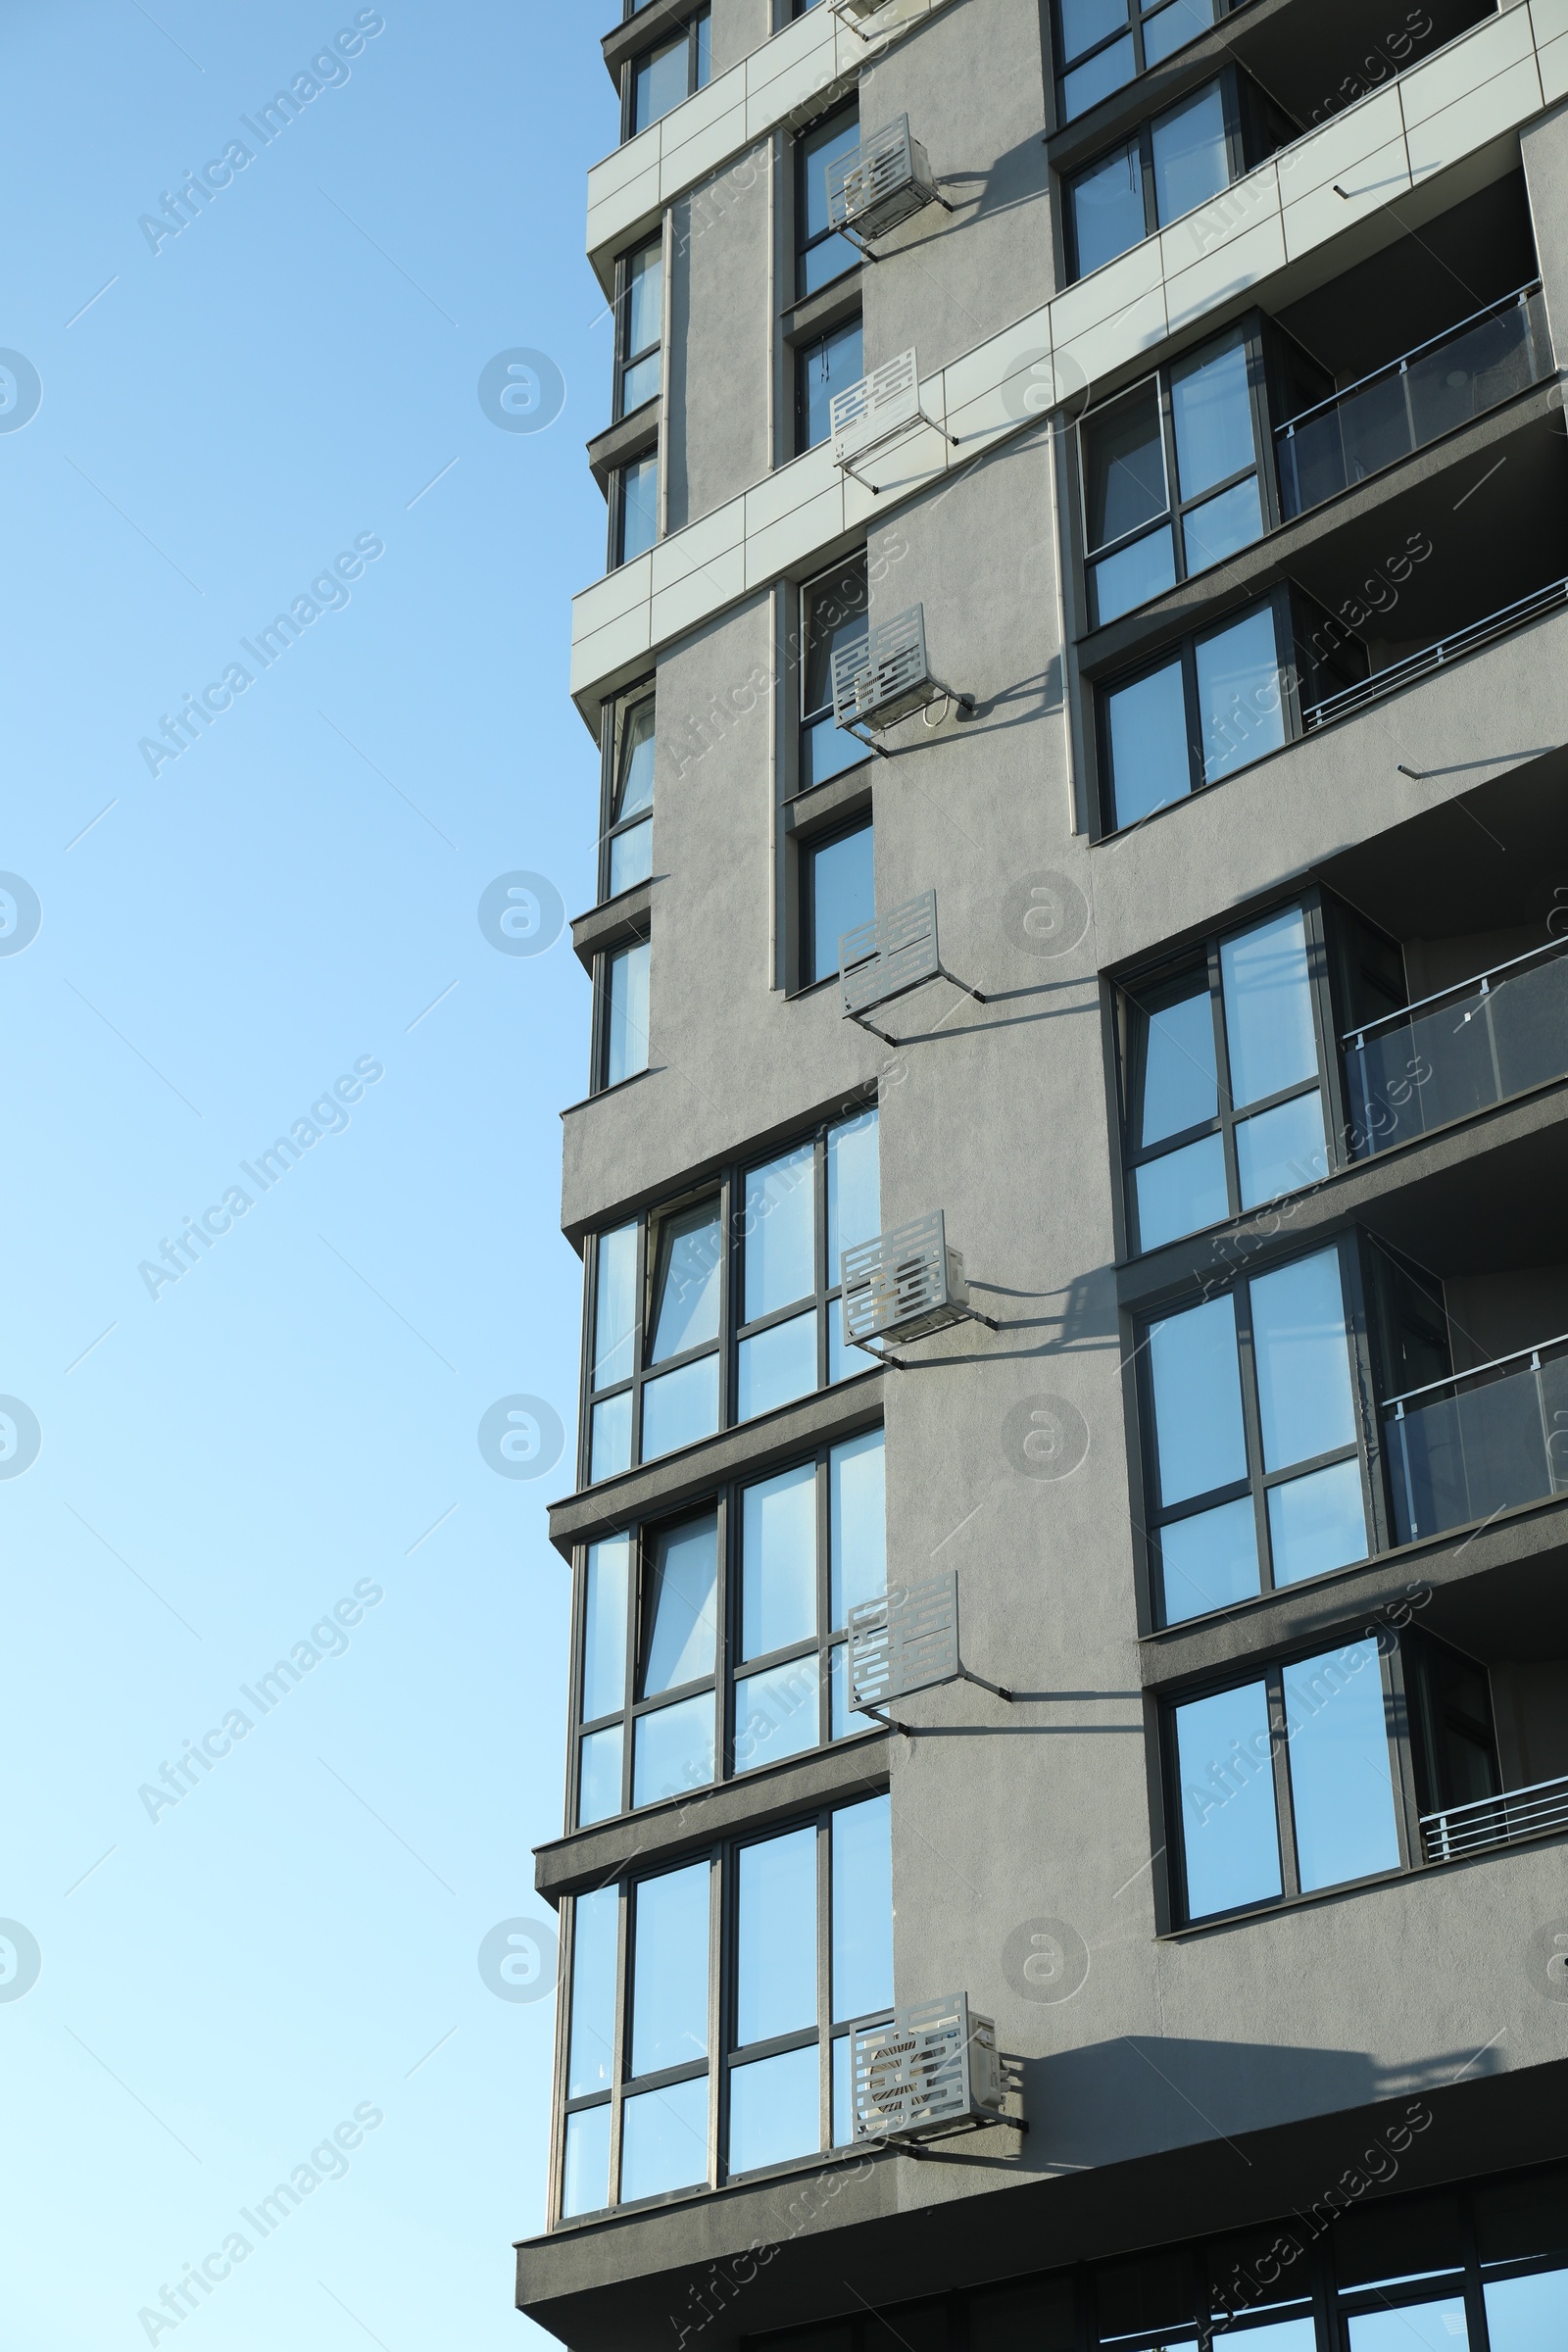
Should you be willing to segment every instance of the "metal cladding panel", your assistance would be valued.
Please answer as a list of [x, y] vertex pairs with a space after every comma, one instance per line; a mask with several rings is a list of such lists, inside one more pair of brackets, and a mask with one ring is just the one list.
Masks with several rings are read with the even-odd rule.
[[959, 1672], [956, 1570], [946, 1570], [913, 1586], [894, 1586], [886, 1594], [854, 1608], [849, 1615], [850, 1672], [856, 1707], [880, 1704], [955, 1680]]
[[845, 1336], [852, 1343], [882, 1336], [912, 1337], [959, 1319], [967, 1305], [959, 1254], [946, 1250], [943, 1212], [937, 1211], [842, 1252], [841, 1269]]
[[940, 974], [935, 890], [921, 894], [841, 936], [839, 946], [842, 1000], [846, 1013], [860, 1013]]
[[871, 631], [861, 643], [845, 647], [833, 657], [832, 674], [835, 719], [840, 726], [858, 724], [890, 725], [935, 699], [941, 692], [929, 675], [922, 606], [916, 605]]
[[830, 434], [834, 458], [841, 462], [874, 446], [921, 420], [917, 353], [912, 346], [833, 396], [830, 405]]
[[1001, 2074], [993, 2021], [970, 2014], [966, 1994], [958, 1993], [933, 2001], [898, 2008], [891, 2022], [858, 2031], [852, 2036], [856, 2138], [898, 2137], [1002, 2112]]

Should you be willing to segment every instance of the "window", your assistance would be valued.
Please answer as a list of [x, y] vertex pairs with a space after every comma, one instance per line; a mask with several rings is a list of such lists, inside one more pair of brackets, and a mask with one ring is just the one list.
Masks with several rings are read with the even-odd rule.
[[606, 805], [601, 874], [601, 898], [612, 898], [649, 878], [652, 871], [652, 819], [654, 785], [656, 698], [652, 691], [641, 691], [611, 706], [606, 742]]
[[598, 1236], [591, 1246], [583, 1426], [586, 1432], [585, 1478], [593, 1483], [872, 1367], [843, 1342], [838, 1269], [842, 1250], [876, 1234], [880, 1225], [876, 1109], [823, 1125], [789, 1152], [731, 1170], [707, 1190]]
[[1252, 335], [1239, 326], [1087, 416], [1080, 427], [1080, 459], [1092, 627], [1102, 625], [1258, 540], [1274, 516], [1265, 514], [1258, 451], [1268, 438], [1260, 352]]
[[1141, 74], [1165, 60], [1215, 23], [1228, 7], [1228, 0], [1057, 0], [1057, 57], [1063, 70], [1058, 76], [1059, 117], [1062, 123], [1075, 119]]
[[617, 264], [616, 310], [616, 382], [613, 415], [618, 420], [660, 393], [662, 376], [663, 264], [662, 239], [659, 236]]
[[1348, 1240], [1295, 1259], [1147, 1325], [1139, 1359], [1149, 1442], [1149, 1522], [1163, 1621], [1173, 1624], [1368, 1557], [1368, 1494], [1356, 1405], [1356, 1380], [1372, 1385], [1360, 1352], [1353, 1255]]
[[[578, 1896], [571, 1906], [570, 2006], [566, 2037], [560, 2213], [569, 2218], [782, 2165], [850, 2141], [849, 2027], [880, 2021], [893, 2004], [890, 1799], [883, 1793], [810, 1818], [762, 1838], [731, 1842], [677, 1868]], [[715, 1982], [710, 1965], [715, 1921], [720, 1964]]]
[[878, 1728], [853, 1709], [846, 1666], [848, 1610], [886, 1590], [883, 1436], [875, 1429], [838, 1443], [769, 1478], [724, 1488], [717, 1499], [671, 1522], [631, 1529], [588, 1545], [580, 1578], [579, 1683], [575, 1726], [575, 1825], [584, 1827]]
[[[1394, 1763], [1392, 1696], [1375, 1638], [1301, 1660], [1250, 1681], [1178, 1705], [1171, 1709], [1172, 1811], [1180, 1825], [1179, 1880], [1184, 1917], [1191, 1922], [1398, 1870], [1402, 1865]], [[1387, 2352], [1369, 2342], [1361, 2352]]]
[[1286, 119], [1244, 75], [1229, 70], [1153, 118], [1128, 139], [1066, 181], [1065, 193], [1073, 276], [1085, 276], [1225, 189], [1296, 133]]
[[709, 82], [710, 68], [710, 10], [704, 7], [675, 34], [632, 61], [626, 71], [623, 136], [630, 138], [649, 127]]
[[864, 376], [861, 318], [855, 317], [796, 351], [796, 454], [802, 454], [829, 438], [831, 401], [835, 395]]
[[612, 537], [612, 567], [631, 562], [651, 548], [659, 537], [659, 461], [656, 449], [620, 466], [613, 477], [611, 519]]
[[1284, 909], [1244, 931], [1210, 942], [1202, 960], [1129, 989], [1124, 996], [1124, 1087], [1129, 1200], [1138, 1250], [1145, 1252], [1319, 1180], [1330, 1167], [1323, 1075], [1333, 1013], [1323, 994], [1324, 954], [1316, 902]]
[[868, 635], [868, 590], [866, 559], [862, 551], [805, 586], [801, 592], [801, 661], [802, 711], [798, 789], [803, 792], [831, 779], [869, 757], [864, 742], [834, 724], [831, 667], [835, 654], [865, 642]]
[[853, 103], [802, 134], [797, 143], [797, 300], [813, 294], [852, 269], [859, 268], [859, 249], [828, 225], [827, 167], [858, 146], [859, 135], [858, 104]]
[[802, 986], [808, 986], [836, 976], [839, 969], [839, 941], [845, 932], [871, 919], [874, 911], [872, 824], [868, 819], [841, 832], [806, 842], [802, 850]]
[[598, 1091], [612, 1087], [648, 1068], [649, 1050], [649, 979], [650, 946], [647, 940], [634, 940], [600, 956], [600, 1022]]

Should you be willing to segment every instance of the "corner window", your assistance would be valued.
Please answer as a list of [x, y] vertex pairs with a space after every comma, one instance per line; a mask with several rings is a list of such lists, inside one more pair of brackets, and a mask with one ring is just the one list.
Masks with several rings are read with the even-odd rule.
[[1060, 122], [1068, 122], [1174, 53], [1210, 26], [1227, 8], [1229, 0], [1057, 0], [1058, 97]]
[[873, 1430], [841, 1442], [765, 1480], [726, 1487], [714, 1501], [670, 1523], [629, 1530], [588, 1545], [580, 1579], [579, 1690], [573, 1724], [575, 1825], [583, 1827], [759, 1770], [878, 1726], [853, 1709], [847, 1671], [847, 1612], [886, 1590], [883, 1437]]
[[1142, 125], [1132, 136], [1066, 181], [1065, 196], [1073, 277], [1084, 277], [1213, 197], [1261, 163], [1296, 130], [1244, 75], [1229, 70]]
[[827, 168], [858, 145], [859, 137], [858, 103], [853, 103], [799, 136], [796, 148], [797, 217], [797, 300], [814, 293], [861, 263], [859, 251], [850, 240], [831, 228], [828, 218]]
[[834, 723], [832, 669], [835, 654], [866, 641], [868, 634], [868, 588], [866, 557], [862, 551], [802, 588], [800, 628], [801, 724], [798, 789], [803, 792], [831, 779], [867, 759], [865, 743]]
[[612, 567], [636, 560], [656, 543], [659, 535], [659, 462], [657, 449], [622, 466], [612, 478]]
[[1246, 930], [1210, 942], [1202, 959], [1147, 983], [1133, 983], [1124, 994], [1124, 1080], [1129, 1206], [1139, 1251], [1147, 1251], [1323, 1179], [1330, 1166], [1324, 1072], [1333, 1032], [1323, 974], [1324, 956], [1316, 903], [1286, 909]]
[[1249, 331], [1239, 326], [1087, 416], [1079, 428], [1081, 478], [1092, 627], [1102, 626], [1256, 541], [1267, 528], [1258, 450], [1266, 431], [1260, 352]]
[[843, 1341], [839, 1273], [842, 1250], [874, 1236], [880, 1227], [876, 1110], [870, 1109], [824, 1125], [784, 1152], [732, 1169], [701, 1195], [662, 1206], [596, 1238], [591, 1250], [584, 1407], [586, 1481], [597, 1482], [858, 1373], [873, 1363]]
[[1357, 1383], [1372, 1393], [1353, 1309], [1353, 1245], [1345, 1240], [1152, 1321], [1143, 1334], [1139, 1362], [1148, 1444], [1148, 1506], [1157, 1597], [1164, 1623], [1176, 1623], [1362, 1560], [1369, 1552], [1368, 1483], [1356, 1405]]
[[650, 946], [647, 940], [635, 940], [604, 954], [599, 960], [599, 1056], [596, 1092], [611, 1088], [648, 1068], [649, 1052], [649, 983]]
[[619, 420], [653, 398], [661, 391], [663, 277], [662, 238], [659, 236], [618, 263], [615, 304], [616, 331], [616, 379], [613, 415]]
[[650, 877], [652, 870], [652, 819], [654, 789], [656, 697], [650, 690], [618, 700], [611, 709], [607, 730], [605, 813], [601, 877], [601, 899], [612, 898]]
[[633, 137], [650, 126], [709, 82], [710, 71], [710, 19], [709, 9], [703, 8], [675, 34], [632, 61], [626, 70], [624, 137]]
[[832, 397], [864, 376], [862, 323], [858, 316], [796, 350], [796, 454], [802, 454], [829, 438]]
[[839, 832], [806, 842], [802, 848], [802, 940], [801, 984], [807, 987], [835, 976], [839, 969], [839, 942], [844, 933], [871, 919], [874, 913], [872, 822], [865, 820]]
[[[570, 1990], [558, 2209], [563, 2219], [715, 2182], [812, 2156], [852, 2138], [848, 2028], [879, 2021], [893, 2004], [890, 1799], [884, 1794], [814, 1815], [764, 1838], [727, 1843], [679, 1868], [579, 1895], [570, 1906]], [[711, 1976], [712, 1925], [718, 1923], [717, 1980]]]
[[1317, 1655], [1170, 1709], [1173, 1817], [1179, 1832], [1178, 1879], [1184, 1918], [1194, 1922], [1401, 1869], [1391, 1690], [1376, 1640], [1369, 1638], [1347, 1647]]

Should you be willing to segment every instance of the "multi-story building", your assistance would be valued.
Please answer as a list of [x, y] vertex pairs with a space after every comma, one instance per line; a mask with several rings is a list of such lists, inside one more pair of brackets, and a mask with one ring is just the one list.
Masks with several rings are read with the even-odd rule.
[[587, 1281], [579, 1462], [551, 1528], [575, 1589], [565, 1833], [537, 1856], [564, 1936], [550, 2230], [519, 2250], [518, 2303], [577, 2352], [788, 2345], [802, 2352], [1134, 2352], [1250, 2333], [1248, 2352], [1562, 2352], [1568, 2341], [1568, 445], [1554, 346], [1568, 337], [1568, 0], [631, 0], [604, 44], [625, 136], [590, 176], [590, 256], [616, 321], [612, 421], [589, 449], [611, 514], [607, 574], [576, 601], [573, 695], [604, 752], [599, 902], [573, 928], [595, 1000], [591, 1081], [565, 1118], [564, 1221]]

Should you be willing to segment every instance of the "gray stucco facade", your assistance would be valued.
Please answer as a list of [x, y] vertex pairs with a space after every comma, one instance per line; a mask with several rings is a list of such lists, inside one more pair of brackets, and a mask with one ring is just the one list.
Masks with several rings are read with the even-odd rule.
[[[653, 1606], [648, 1531], [880, 1427], [890, 1581], [957, 1571], [964, 1661], [1015, 1697], [950, 1681], [893, 1709], [912, 1730], [824, 1740], [752, 1772], [724, 1762], [733, 1622], [720, 1610], [718, 1777], [567, 1829], [538, 1855], [538, 1886], [564, 1913], [560, 2099], [566, 2100], [573, 1900], [889, 1791], [895, 2002], [964, 1992], [996, 2028], [1011, 2081], [1006, 2119], [917, 2148], [878, 2137], [727, 2177], [717, 2095], [707, 2182], [569, 2213], [558, 2116], [551, 2230], [518, 2249], [518, 2304], [578, 2352], [730, 2346], [798, 2327], [802, 2348], [1204, 2343], [1203, 2315], [1148, 2304], [1118, 2330], [1096, 2270], [1316, 2214], [1317, 2344], [1358, 2343], [1322, 2264], [1331, 2209], [1424, 2213], [1420, 2198], [1529, 2174], [1560, 2216], [1513, 2258], [1568, 2259], [1568, 1468], [1558, 1476], [1549, 1348], [1568, 1327], [1568, 1024], [1548, 1010], [1544, 1059], [1373, 1150], [1354, 1130], [1355, 1025], [1334, 956], [1353, 918], [1397, 956], [1401, 1004], [1452, 991], [1449, 1029], [1413, 1031], [1409, 1068], [1436, 1066], [1478, 1004], [1472, 975], [1550, 971], [1567, 922], [1568, 451], [1556, 361], [1539, 340], [1534, 364], [1296, 516], [1280, 511], [1278, 333], [1326, 371], [1318, 406], [1528, 287], [1560, 355], [1568, 341], [1568, 11], [1555, 0], [1409, 12], [1402, 50], [1360, 9], [1252, 0], [1070, 118], [1064, 26], [1125, 14], [1027, 0], [896, 0], [843, 24], [813, 91], [754, 112], [692, 180], [626, 203], [627, 246], [662, 233], [667, 264], [658, 433], [664, 545], [688, 533], [695, 593], [629, 651], [606, 624], [577, 668], [577, 705], [606, 737], [611, 822], [619, 697], [656, 682], [652, 872], [574, 926], [596, 992], [600, 1081], [616, 950], [647, 940], [647, 1068], [591, 1091], [564, 1115], [564, 1228], [592, 1272], [597, 1243], [876, 1105], [882, 1232], [941, 1208], [982, 1313], [744, 1418], [738, 1400], [740, 1195], [724, 1192], [719, 1428], [597, 1477], [587, 1446], [551, 1531], [575, 1579], [581, 1674], [588, 1546], [632, 1531], [634, 1649]], [[1269, 155], [1236, 153], [1218, 243], [1323, 122], [1343, 143], [1325, 170], [1348, 225], [1239, 264], [1107, 365], [1012, 374], [1008, 413], [857, 507], [803, 493], [773, 573], [695, 536], [795, 464], [795, 354], [858, 300], [866, 371], [916, 346], [921, 379], [956, 371], [1072, 286], [1074, 175], [1227, 74], [1280, 110]], [[1162, 1585], [1152, 1327], [1338, 1246], [1358, 1304], [1347, 1303], [1366, 1552], [1179, 1610]], [[1307, 908], [1328, 1143], [1279, 1198], [1221, 1213], [1142, 1247], [1130, 1176], [1138, 1053], [1167, 978], [1277, 913]], [[1265, 515], [1253, 540], [1092, 627], [1084, 452], [1102, 404], [1236, 329], [1252, 358]], [[1196, 789], [1117, 824], [1107, 697], [1180, 646], [1284, 601], [1276, 743], [1235, 761], [1194, 747]], [[919, 603], [938, 697], [814, 788], [801, 768], [801, 586], [865, 550], [870, 627]], [[1272, 1691], [1272, 1772], [1302, 1809], [1281, 1891], [1204, 1910], [1182, 1872], [1196, 1835], [1178, 1710], [1243, 1685]], [[1309, 1885], [1305, 1746], [1285, 1715], [1296, 1661], [1372, 1656], [1385, 1687], [1396, 1861]], [[825, 309], [794, 298], [800, 139], [858, 94], [862, 133], [906, 115], [945, 195], [885, 237]], [[891, 1044], [843, 1016], [838, 981], [802, 972], [812, 847], [869, 818], [877, 913], [936, 889], [943, 963], [986, 1003], [940, 982], [882, 1009]], [[1480, 1418], [1454, 1402], [1470, 1504], [1417, 1511], [1386, 1402], [1403, 1391], [1499, 1398], [1528, 1372], [1544, 1424], [1543, 1470], [1485, 1485]], [[1491, 1788], [1457, 1800], [1430, 1778], [1446, 1734], [1427, 1696], [1457, 1659], [1486, 1685]], [[711, 0], [711, 84], [824, 30], [831, 5], [770, 24], [760, 0]], [[1352, 628], [1369, 670], [1348, 709], [1313, 703], [1288, 650], [1308, 607]], [[1393, 1268], [1440, 1303], [1446, 1360], [1397, 1378]], [[722, 2034], [734, 1975], [729, 1879], [715, 1880], [712, 2016]], [[638, 1259], [635, 1351], [648, 1348], [657, 1223]], [[1486, 2241], [1466, 2286], [1473, 2352], [1484, 2352]], [[1041, 2279], [982, 2322], [968, 2290]], [[1265, 1432], [1256, 1506], [1279, 1544]], [[620, 25], [606, 46], [617, 77], [641, 52]], [[1500, 1807], [1524, 1788], [1548, 1791], [1528, 1821]], [[1443, 119], [1446, 149], [1423, 163], [1418, 133]], [[655, 0], [650, 39], [690, 13]]]

